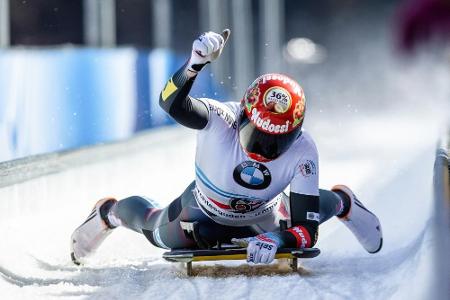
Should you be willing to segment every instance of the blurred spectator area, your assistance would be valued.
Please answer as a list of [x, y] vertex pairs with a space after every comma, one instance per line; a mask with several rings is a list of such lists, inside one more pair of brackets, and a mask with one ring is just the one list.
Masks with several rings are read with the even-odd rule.
[[[165, 48], [182, 55], [187, 55], [193, 39], [201, 32], [210, 30], [217, 31], [227, 28], [232, 29], [232, 43], [225, 51], [220, 60], [210, 67], [219, 83], [223, 82], [224, 87], [233, 91], [242, 91], [256, 75], [266, 72], [293, 72], [287, 67], [297, 63], [311, 64], [323, 62], [330, 46], [339, 44], [335, 39], [352, 42], [359, 31], [365, 36], [372, 36], [376, 34], [379, 23], [386, 19], [387, 11], [399, 4], [399, 0], [321, 0], [313, 1], [277, 0], [129, 0], [0, 0], [0, 33], [0, 47], [33, 46], [54, 46], [68, 44], [77, 46], [100, 47], [113, 47], [122, 46], [143, 49]], [[338, 55], [343, 47], [338, 45], [334, 54]], [[287, 65], [282, 56], [288, 54]], [[349, 33], [342, 35], [344, 31]]]
[[[88, 1], [97, 2], [93, 0], [87, 0], [83, 1], [77, 0], [9, 0], [10, 20], [10, 42], [11, 46], [23, 45], [28, 46], [42, 46], [66, 44], [83, 45], [87, 43], [84, 31], [88, 7]], [[157, 1], [139, 0], [118, 0], [110, 2], [114, 5], [116, 45], [130, 45], [142, 48], [153, 48], [155, 43], [153, 27], [152, 23]], [[177, 36], [176, 40], [170, 37], [170, 46], [177, 47], [185, 47], [199, 31], [198, 0], [193, 0], [187, 1], [170, 1], [171, 8], [169, 13], [174, 14], [169, 28], [171, 32], [165, 34], [169, 37]]]
[[[262, 14], [263, 7], [272, 1], [264, 0], [247, 0], [245, 6], [238, 7], [234, 4], [243, 1], [237, 0], [223, 1], [215, 0], [64, 0], [0, 0], [9, 3], [10, 33], [10, 45], [40, 46], [66, 44], [83, 45], [87, 44], [86, 31], [93, 25], [89, 23], [89, 15], [95, 7], [95, 3], [100, 3], [97, 14], [102, 14], [110, 4], [113, 8], [111, 16], [114, 20], [114, 24], [109, 29], [114, 31], [115, 37], [115, 44], [149, 48], [155, 47], [157, 32], [167, 36], [169, 40], [168, 46], [176, 50], [185, 50], [187, 46], [198, 33], [207, 30], [216, 30], [215, 25], [221, 24], [232, 28], [233, 18], [236, 11], [241, 11], [246, 19], [250, 20], [252, 32], [257, 33], [264, 21], [276, 21], [280, 16], [283, 23], [283, 34], [279, 37], [283, 40], [298, 36], [306, 36], [323, 43], [329, 26], [333, 24], [333, 16], [341, 16], [340, 20], [345, 21], [347, 17], [352, 17], [356, 15], [364, 15], [375, 7], [380, 7], [390, 4], [400, 2], [395, 0], [370, 1], [342, 0], [329, 0], [307, 1], [287, 0], [275, 1], [282, 11], [272, 11], [272, 20], [266, 20], [267, 15]], [[162, 24], [165, 18], [171, 19], [166, 24]], [[260, 39], [256, 33], [254, 39]], [[236, 26], [233, 30], [240, 30]]]
[[10, 0], [10, 39], [11, 45], [50, 45], [71, 43], [72, 44], [83, 44], [83, 12], [82, 1], [77, 1], [71, 0], [67, 1], [51, 0]]
[[[275, 1], [281, 10], [275, 9], [271, 20], [265, 20], [269, 15], [264, 15], [262, 7], [268, 7], [269, 0], [247, 0], [244, 5], [236, 5], [240, 0], [221, 1], [217, 0], [38, 0], [0, 0], [0, 46], [43, 46], [67, 44], [97, 46], [132, 46], [140, 48], [166, 47], [178, 51], [185, 51], [186, 47], [199, 32], [210, 30], [219, 30], [217, 24], [239, 30], [235, 23], [236, 12], [241, 12], [250, 24], [248, 30], [252, 32], [254, 44], [264, 44], [259, 33], [264, 22], [282, 20], [280, 39], [284, 42], [301, 35], [321, 44], [327, 44], [327, 31], [343, 22], [351, 23], [355, 16], [361, 19], [375, 11], [379, 16], [381, 7], [397, 7], [397, 13], [392, 20], [399, 34], [399, 44], [404, 48], [410, 49], [419, 41], [428, 39], [438, 34], [450, 37], [450, 0], [370, 0], [366, 1], [348, 0], [322, 0], [312, 1], [280, 0]], [[90, 35], [101, 26], [112, 36], [112, 43], [94, 43]], [[101, 18], [111, 18], [110, 23], [97, 24]], [[8, 41], [2, 43], [3, 35], [8, 35]]]

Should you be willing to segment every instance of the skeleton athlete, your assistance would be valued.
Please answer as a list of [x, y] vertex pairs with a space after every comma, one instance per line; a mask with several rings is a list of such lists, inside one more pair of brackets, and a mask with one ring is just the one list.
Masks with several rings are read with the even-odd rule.
[[[159, 208], [156, 202], [144, 197], [134, 196], [118, 201], [110, 197], [98, 201], [86, 221], [72, 233], [72, 260], [77, 264], [97, 249], [105, 238], [117, 227], [122, 226], [143, 234], [154, 246], [170, 249], [195, 249], [200, 247], [194, 239], [185, 233], [180, 222], [198, 222], [202, 238], [210, 245], [220, 242], [233, 243], [247, 248], [247, 261], [255, 263], [270, 263], [274, 259], [277, 249], [282, 247], [297, 248], [311, 247], [317, 242], [319, 225], [335, 215], [350, 229], [361, 244], [370, 253], [376, 253], [382, 248], [382, 231], [378, 218], [362, 205], [350, 189], [343, 185], [336, 185], [330, 191], [319, 189], [318, 184], [319, 172], [318, 153], [312, 137], [302, 128], [305, 111], [305, 98], [303, 90], [297, 82], [283, 74], [266, 74], [259, 77], [250, 85], [241, 102], [220, 102], [210, 99], [197, 99], [188, 95], [198, 73], [204, 66], [219, 57], [230, 31], [226, 30], [221, 34], [207, 32], [194, 41], [190, 59], [170, 78], [160, 96], [160, 106], [180, 124], [198, 131], [195, 164], [196, 175], [194, 180], [178, 198], [165, 208]], [[286, 220], [288, 225], [284, 231], [279, 228], [279, 220]], [[289, 197], [282, 192], [290, 185]]]

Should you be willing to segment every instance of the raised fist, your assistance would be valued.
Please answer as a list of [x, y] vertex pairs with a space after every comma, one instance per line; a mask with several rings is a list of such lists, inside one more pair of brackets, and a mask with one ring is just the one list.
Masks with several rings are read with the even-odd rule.
[[230, 34], [230, 29], [226, 29], [220, 34], [211, 31], [204, 33], [198, 38], [193, 42], [191, 57], [188, 64], [188, 72], [191, 76], [195, 75], [207, 64], [219, 57], [228, 38]]

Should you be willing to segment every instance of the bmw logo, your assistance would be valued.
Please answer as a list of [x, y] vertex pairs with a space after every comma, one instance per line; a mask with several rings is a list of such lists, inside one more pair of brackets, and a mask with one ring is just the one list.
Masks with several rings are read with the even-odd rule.
[[237, 166], [234, 170], [233, 175], [234, 180], [240, 185], [247, 188], [252, 189], [258, 190], [267, 188], [270, 184], [271, 180], [271, 175], [267, 167], [260, 163], [251, 161], [245, 161]]

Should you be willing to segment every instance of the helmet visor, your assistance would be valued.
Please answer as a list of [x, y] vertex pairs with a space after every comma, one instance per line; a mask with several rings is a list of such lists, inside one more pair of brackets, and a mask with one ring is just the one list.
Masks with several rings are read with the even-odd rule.
[[260, 155], [269, 160], [275, 159], [287, 150], [299, 136], [301, 133], [301, 126], [288, 133], [282, 134], [271, 134], [258, 130], [256, 126], [249, 120], [245, 112], [242, 112], [239, 124], [239, 137], [241, 145], [247, 153], [252, 153]]

